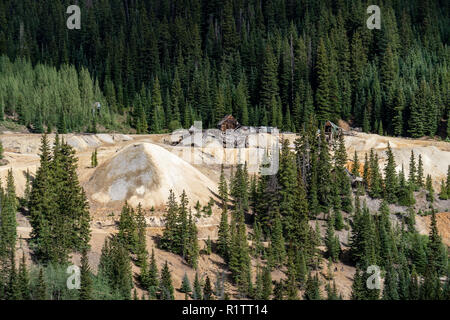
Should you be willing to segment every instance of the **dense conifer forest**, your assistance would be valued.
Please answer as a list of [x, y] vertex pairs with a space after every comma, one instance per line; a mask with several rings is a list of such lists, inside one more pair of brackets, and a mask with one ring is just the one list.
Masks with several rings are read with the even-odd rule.
[[[203, 127], [213, 127], [226, 114], [234, 114], [243, 125], [270, 125], [298, 133], [311, 116], [321, 121], [344, 119], [365, 132], [414, 137], [438, 135], [444, 139], [448, 136], [449, 100], [449, 1], [413, 0], [390, 0], [378, 2], [381, 12], [381, 30], [366, 28], [368, 2], [364, 1], [328, 0], [321, 1], [301, 0], [237, 0], [215, 1], [190, 0], [176, 1], [163, 0], [145, 1], [139, 0], [79, 1], [81, 8], [81, 30], [69, 30], [66, 26], [68, 1], [0, 0], [0, 117], [13, 119], [35, 131], [42, 132], [45, 127], [62, 133], [68, 131], [95, 131], [97, 123], [110, 130], [125, 130], [130, 126], [140, 133], [157, 133], [191, 125], [194, 120], [203, 120]], [[101, 109], [92, 111], [94, 102], [101, 102]]]

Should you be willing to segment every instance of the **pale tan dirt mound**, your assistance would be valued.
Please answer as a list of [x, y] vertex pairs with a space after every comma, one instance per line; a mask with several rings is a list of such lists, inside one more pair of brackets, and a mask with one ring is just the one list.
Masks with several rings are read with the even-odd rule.
[[204, 205], [213, 194], [217, 193], [216, 184], [202, 173], [185, 161], [161, 147], [150, 143], [138, 143], [125, 148], [99, 166], [85, 186], [86, 192], [90, 197], [94, 206], [98, 204], [104, 207], [114, 208], [126, 201], [135, 208], [140, 202], [144, 208], [162, 208], [167, 201], [171, 189], [177, 197], [185, 190], [191, 204], [199, 201]]
[[[440, 235], [441, 235], [443, 243], [450, 247], [450, 212], [444, 212], [436, 214], [437, 227]], [[420, 217], [418, 218], [424, 222], [418, 225], [420, 225], [420, 227], [419, 232], [423, 234], [428, 234], [430, 230], [430, 228], [431, 216], [426, 216], [424, 217]]]

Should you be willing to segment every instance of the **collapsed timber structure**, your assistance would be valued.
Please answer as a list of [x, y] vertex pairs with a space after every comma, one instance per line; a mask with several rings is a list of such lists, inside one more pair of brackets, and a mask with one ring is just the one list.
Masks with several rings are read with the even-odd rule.
[[228, 115], [218, 122], [216, 129], [202, 130], [201, 125], [193, 125], [189, 130], [181, 129], [173, 133], [171, 139], [171, 144], [179, 146], [204, 147], [204, 146], [213, 147], [236, 148], [259, 148], [266, 147], [277, 141], [279, 132], [277, 128], [261, 126], [261, 127], [242, 126], [232, 115]]
[[325, 122], [324, 129], [325, 136], [326, 140], [330, 143], [332, 143], [338, 139], [339, 139], [340, 135], [342, 135], [345, 133], [344, 132], [343, 128], [340, 127], [329, 120]]

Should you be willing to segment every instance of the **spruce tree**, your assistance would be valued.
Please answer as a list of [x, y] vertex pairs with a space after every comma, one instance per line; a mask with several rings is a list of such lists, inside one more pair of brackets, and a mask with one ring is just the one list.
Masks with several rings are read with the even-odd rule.
[[118, 237], [123, 244], [127, 247], [130, 252], [135, 253], [137, 252], [138, 237], [136, 221], [135, 216], [136, 215], [134, 209], [129, 206], [127, 201], [122, 208], [119, 221], [118, 227], [119, 231], [118, 233]]
[[326, 292], [327, 290], [327, 300], [340, 300], [340, 298], [338, 295], [338, 294], [335, 281], [333, 281], [333, 285], [331, 287], [330, 283], [327, 283]]
[[272, 295], [272, 279], [270, 270], [267, 266], [263, 268], [262, 281], [263, 283], [261, 300], [269, 300], [271, 295]]
[[77, 173], [77, 162], [74, 149], [65, 142], [60, 143], [58, 135], [55, 139], [52, 158], [47, 137], [43, 135], [42, 140], [40, 166], [36, 174], [30, 197], [30, 213], [32, 229], [31, 238], [32, 245], [39, 260], [46, 262], [66, 262], [68, 258], [68, 253], [72, 251], [80, 252], [84, 249], [89, 247], [90, 231], [90, 218], [86, 194], [79, 184]]
[[39, 270], [38, 282], [37, 285], [35, 293], [33, 297], [34, 300], [47, 300], [47, 285], [44, 278], [43, 271], [43, 270], [42, 266]]
[[429, 202], [432, 203], [434, 202], [434, 189], [433, 187], [431, 175], [427, 175], [426, 179], [426, 183], [427, 195], [426, 197]]
[[292, 260], [292, 255], [289, 255], [289, 257], [287, 265], [287, 270], [286, 289], [287, 299], [290, 300], [297, 300], [298, 298], [298, 291], [296, 277], [296, 272], [294, 264]]
[[283, 265], [286, 254], [285, 249], [285, 243], [283, 235], [282, 228], [281, 218], [279, 214], [277, 214], [275, 218], [273, 231], [271, 235], [271, 245], [273, 249], [275, 260], [276, 265]]
[[[373, 149], [370, 150], [369, 163], [370, 176], [369, 189], [369, 195], [374, 198], [378, 198], [381, 197], [383, 191], [382, 188], [382, 178], [379, 169], [378, 159], [378, 155], [374, 153]], [[393, 166], [391, 165], [388, 167], [390, 168]]]
[[187, 300], [190, 292], [192, 291], [190, 282], [186, 272], [185, 273], [183, 277], [182, 284], [180, 290], [183, 293], [185, 293], [185, 300]]
[[408, 123], [408, 134], [413, 138], [421, 138], [424, 134], [424, 120], [423, 107], [421, 104], [424, 100], [420, 98], [424, 93], [423, 89], [425, 88], [422, 85], [420, 90], [412, 97], [411, 102], [409, 107], [410, 113]]
[[96, 149], [92, 152], [91, 157], [91, 167], [93, 168], [97, 167], [98, 163], [97, 158], [97, 149]]
[[423, 188], [424, 186], [424, 175], [422, 157], [420, 153], [419, 156], [417, 172], [416, 182], [419, 188]]
[[142, 266], [145, 260], [145, 262], [146, 262], [148, 258], [148, 254], [146, 244], [146, 223], [145, 219], [144, 212], [140, 203], [139, 203], [135, 219], [136, 219], [137, 236], [136, 249], [137, 260], [138, 266]]
[[152, 254], [151, 254], [149, 270], [148, 274], [148, 278], [147, 291], [148, 289], [150, 299], [156, 299], [157, 290], [159, 285], [159, 281], [158, 270], [154, 253], [154, 249], [152, 249]]
[[[336, 190], [335, 193], [341, 203], [342, 209], [346, 212], [351, 212], [353, 208], [352, 207], [352, 195], [351, 183], [346, 170], [347, 156], [343, 134], [338, 137], [338, 144], [337, 149], [334, 156], [334, 168], [335, 186]], [[339, 206], [335, 206], [335, 210], [339, 211]], [[357, 163], [358, 169], [360, 165]], [[358, 174], [355, 176], [359, 176], [359, 172]]]
[[409, 167], [409, 171], [408, 182], [415, 192], [417, 190], [416, 173], [416, 167], [414, 151], [412, 149], [411, 152]]
[[[272, 47], [268, 44], [265, 49], [264, 58], [261, 75], [260, 83], [260, 106], [264, 109], [268, 111], [272, 111], [273, 106], [272, 104], [273, 98], [277, 98], [279, 90], [277, 80], [277, 73], [276, 62], [275, 57], [273, 53]], [[273, 122], [270, 124], [274, 126]]]
[[81, 258], [80, 279], [80, 284], [79, 299], [82, 300], [88, 300], [92, 299], [92, 277], [88, 260], [87, 251], [88, 250], [83, 250]]
[[328, 212], [329, 209], [332, 203], [332, 188], [331, 169], [332, 169], [329, 151], [328, 143], [325, 138], [324, 130], [321, 130], [320, 140], [319, 144], [320, 152], [317, 164], [317, 192], [320, 206], [323, 212]]
[[26, 176], [26, 180], [24, 194], [23, 198], [24, 202], [24, 208], [25, 206], [28, 211], [29, 209], [29, 205], [31, 193], [31, 176], [29, 172], [29, 169], [27, 169]]
[[450, 165], [448, 166], [447, 177], [446, 181], [447, 191], [447, 195], [449, 199], [450, 197]]
[[18, 283], [21, 299], [22, 300], [29, 300], [31, 299], [30, 286], [30, 279], [25, 260], [25, 254], [23, 253], [18, 273]]
[[15, 187], [12, 169], [9, 169], [7, 176], [7, 183], [5, 193], [0, 200], [2, 209], [0, 212], [0, 223], [1, 221], [0, 230], [0, 261], [4, 261], [10, 258], [11, 255], [14, 254], [16, 243], [17, 235], [17, 231], [16, 212], [18, 208], [18, 202], [15, 191]]
[[360, 167], [360, 165], [359, 160], [357, 155], [356, 150], [355, 150], [354, 154], [352, 170], [351, 172], [354, 177], [359, 177], [360, 175], [360, 171], [359, 173]]
[[120, 239], [116, 234], [106, 239], [102, 249], [98, 270], [98, 276], [106, 280], [111, 291], [120, 299], [128, 300], [131, 299], [131, 291], [133, 287], [133, 279], [129, 251], [126, 245]]
[[397, 174], [395, 169], [396, 167], [394, 156], [391, 148], [388, 142], [388, 147], [386, 152], [387, 158], [387, 163], [384, 170], [385, 175], [384, 180], [384, 198], [390, 203], [395, 203], [397, 200], [396, 194], [398, 186], [398, 179]]
[[364, 286], [363, 279], [361, 275], [361, 271], [358, 264], [357, 264], [355, 273], [353, 279], [351, 296], [351, 300], [364, 300]]
[[213, 298], [213, 292], [209, 276], [207, 276], [205, 280], [205, 283], [203, 287], [203, 300], [212, 300]]
[[398, 288], [398, 284], [397, 273], [390, 263], [388, 266], [385, 278], [383, 292], [383, 299], [386, 300], [397, 300], [399, 299]]
[[166, 206], [165, 223], [165, 228], [160, 242], [161, 248], [175, 253], [178, 248], [179, 244], [177, 232], [177, 225], [178, 205], [176, 200], [175, 195], [171, 189], [169, 192], [169, 198]]
[[228, 188], [227, 183], [224, 172], [224, 167], [222, 163], [221, 168], [221, 170], [219, 184], [218, 188], [219, 192], [219, 197], [221, 198], [222, 202], [223, 210], [227, 210], [225, 208], [227, 207], [228, 203]]
[[172, 284], [171, 275], [168, 265], [167, 261], [166, 261], [161, 271], [161, 277], [159, 283], [159, 296], [161, 300], [173, 300], [174, 298], [174, 289]]
[[365, 160], [363, 168], [363, 181], [366, 188], [368, 189], [370, 184], [370, 170], [369, 168], [370, 164], [369, 162], [367, 153], [365, 153]]
[[284, 300], [284, 290], [283, 285], [281, 281], [275, 282], [274, 291], [273, 300]]
[[[187, 229], [188, 227], [187, 235], [187, 239], [188, 241], [186, 251], [186, 260], [193, 268], [197, 268], [197, 263], [199, 255], [198, 234], [197, 228], [195, 223], [193, 220], [192, 214], [189, 210], [189, 215]], [[211, 250], [211, 247], [208, 249]]]
[[446, 183], [444, 179], [442, 179], [441, 183], [441, 187], [439, 195], [439, 199], [443, 200], [447, 200], [448, 198], [448, 192]]
[[218, 239], [217, 248], [218, 254], [222, 256], [226, 262], [229, 258], [229, 250], [230, 242], [229, 233], [228, 216], [226, 207], [223, 207], [222, 210], [220, 222], [218, 232]]
[[322, 299], [319, 285], [320, 285], [319, 280], [317, 274], [313, 276], [312, 274], [309, 274], [306, 284], [305, 291], [303, 295], [303, 299], [306, 300], [320, 300]]
[[193, 283], [194, 288], [193, 291], [193, 295], [192, 295], [194, 300], [202, 300], [202, 288], [198, 275], [198, 273], [196, 273], [194, 280], [194, 285]]
[[330, 87], [329, 61], [329, 57], [327, 56], [327, 52], [323, 38], [322, 37], [319, 41], [317, 48], [317, 60], [316, 64], [317, 76], [317, 81], [318, 85], [316, 93], [316, 99], [315, 99], [317, 107], [318, 120], [322, 123], [327, 120], [329, 120], [331, 116], [334, 116], [331, 111], [330, 103], [329, 99], [330, 95], [329, 87]]
[[415, 267], [413, 264], [412, 268], [410, 280], [409, 289], [409, 299], [412, 300], [418, 300], [419, 298], [419, 289], [420, 291], [419, 284], [418, 275], [415, 269]]
[[14, 250], [10, 252], [9, 270], [9, 277], [7, 285], [6, 296], [6, 300], [20, 300], [21, 298], [21, 290], [17, 273], [15, 262], [15, 254]]
[[335, 262], [338, 260], [340, 252], [340, 245], [338, 237], [335, 234], [335, 219], [334, 214], [329, 214], [329, 217], [327, 223], [327, 227], [325, 239], [325, 244], [327, 248], [327, 253], [330, 258]]

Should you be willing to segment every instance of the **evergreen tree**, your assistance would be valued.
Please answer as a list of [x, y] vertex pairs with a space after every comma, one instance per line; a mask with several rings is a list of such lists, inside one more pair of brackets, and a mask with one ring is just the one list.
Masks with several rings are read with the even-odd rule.
[[96, 149], [92, 152], [91, 159], [91, 167], [93, 168], [97, 167], [98, 163], [97, 158], [97, 149]]
[[413, 264], [412, 268], [410, 280], [409, 289], [409, 299], [412, 300], [418, 300], [419, 298], [419, 282], [417, 273], [415, 269], [415, 267]]
[[303, 296], [304, 300], [320, 300], [322, 299], [319, 286], [319, 280], [317, 275], [312, 276], [311, 274], [310, 274], [306, 283], [305, 291]]
[[18, 283], [20, 294], [21, 300], [29, 300], [31, 299], [30, 288], [30, 279], [25, 260], [25, 254], [23, 254], [19, 268], [18, 275]]
[[106, 280], [111, 291], [117, 295], [120, 299], [131, 300], [131, 290], [133, 287], [133, 281], [129, 251], [126, 245], [120, 239], [116, 234], [106, 239], [102, 249], [98, 270], [98, 275]]
[[149, 293], [149, 297], [152, 299], [156, 299], [157, 287], [158, 289], [159, 283], [158, 270], [154, 253], [154, 251], [152, 248], [152, 254], [151, 254], [149, 270], [148, 274], [148, 278], [147, 289]]
[[353, 279], [352, 287], [351, 300], [364, 300], [364, 286], [363, 279], [361, 275], [361, 271], [359, 267], [359, 265], [357, 265], [355, 273]]
[[360, 171], [359, 173], [360, 167], [360, 165], [359, 160], [357, 155], [356, 150], [355, 150], [354, 154], [352, 170], [351, 172], [353, 176], [358, 177], [360, 176]]
[[[371, 149], [369, 159], [369, 169], [370, 175], [369, 190], [369, 195], [374, 198], [378, 198], [381, 197], [382, 189], [382, 180], [381, 175], [379, 171], [378, 156], [374, 153], [373, 149]], [[392, 167], [392, 163], [389, 167], [390, 171]], [[395, 182], [395, 178], [393, 178], [394, 180]]]
[[387, 158], [387, 163], [384, 170], [385, 171], [384, 186], [384, 198], [390, 203], [395, 203], [397, 200], [396, 194], [398, 186], [398, 179], [395, 168], [396, 168], [395, 160], [389, 142], [388, 144], [388, 148], [386, 152]]
[[14, 250], [10, 252], [9, 271], [9, 276], [6, 293], [6, 300], [20, 300], [21, 298], [21, 290], [17, 273], [15, 262], [15, 255]]
[[413, 150], [411, 150], [411, 153], [409, 167], [409, 174], [408, 181], [413, 190], [417, 190], [416, 174], [416, 170], [415, 157]]
[[198, 273], [197, 272], [194, 279], [194, 283], [193, 298], [195, 300], [202, 300], [202, 289], [200, 281], [198, 275]]
[[220, 255], [227, 261], [229, 258], [229, 248], [230, 244], [229, 233], [228, 216], [226, 207], [223, 207], [218, 231], [218, 237], [217, 250]]
[[416, 182], [419, 188], [425, 187], [424, 186], [424, 180], [423, 182], [424, 176], [423, 166], [422, 157], [420, 153], [419, 156], [417, 172]]
[[327, 285], [327, 300], [340, 300], [338, 294], [335, 281], [333, 281], [333, 286], [331, 286], [328, 282]]
[[275, 219], [274, 224], [274, 228], [272, 234], [271, 241], [271, 245], [273, 250], [275, 262], [278, 265], [283, 265], [286, 254], [285, 249], [285, 244], [283, 235], [282, 231], [281, 218], [278, 213]]
[[126, 202], [122, 208], [122, 209], [118, 226], [119, 231], [118, 236], [120, 240], [132, 253], [136, 253], [138, 238], [135, 214], [134, 210]]
[[426, 197], [429, 202], [432, 203], [434, 202], [434, 189], [433, 187], [431, 175], [427, 175], [426, 179], [426, 183], [427, 195]]
[[47, 300], [47, 287], [43, 274], [43, 270], [42, 266], [39, 270], [38, 282], [34, 297], [33, 298], [36, 300]]
[[203, 300], [212, 300], [213, 298], [213, 292], [209, 276], [207, 276], [205, 282], [203, 289]]
[[[277, 74], [275, 57], [271, 46], [267, 45], [265, 49], [264, 59], [262, 67], [260, 82], [260, 92], [259, 96], [260, 106], [271, 114], [274, 107], [272, 103], [274, 98], [277, 98], [279, 90], [277, 80]], [[277, 125], [271, 122], [271, 125], [275, 126]]]
[[263, 270], [262, 279], [263, 285], [262, 290], [262, 294], [261, 299], [264, 300], [269, 300], [271, 295], [272, 295], [272, 279], [270, 271], [270, 269], [266, 266]]
[[316, 100], [318, 118], [321, 123], [329, 119], [333, 116], [332, 111], [330, 105], [330, 94], [329, 90], [330, 84], [329, 63], [329, 59], [325, 46], [324, 40], [321, 38], [317, 47], [317, 58], [316, 67], [318, 87], [316, 93]]
[[161, 239], [161, 248], [169, 251], [173, 251], [177, 250], [179, 241], [177, 233], [177, 219], [178, 205], [174, 194], [172, 190], [169, 190], [169, 196], [166, 208], [165, 223], [165, 227], [163, 235]]
[[447, 195], [449, 199], [450, 197], [450, 164], [448, 167], [447, 176], [446, 183], [447, 189], [447, 193], [448, 193]]
[[142, 267], [144, 263], [144, 261], [147, 262], [148, 256], [148, 254], [146, 244], [146, 223], [145, 219], [144, 212], [140, 203], [139, 204], [137, 209], [137, 213], [135, 218], [136, 220], [137, 236], [136, 249], [137, 261], [138, 265]]
[[279, 282], [275, 282], [274, 291], [274, 295], [273, 300], [284, 300], [284, 290], [283, 285], [281, 281], [277, 281]]
[[327, 253], [330, 258], [335, 262], [338, 260], [340, 252], [340, 246], [339, 239], [335, 234], [335, 219], [334, 214], [329, 214], [329, 217], [327, 223], [327, 227], [325, 239], [325, 244], [327, 248]]
[[180, 290], [181, 292], [185, 293], [185, 299], [187, 300], [189, 293], [192, 291], [190, 282], [188, 277], [186, 273], [186, 271], [183, 277], [182, 284]]
[[446, 183], [444, 179], [441, 182], [441, 187], [439, 195], [439, 199], [443, 200], [447, 200], [448, 198], [448, 192]]
[[388, 265], [384, 283], [383, 295], [383, 299], [386, 300], [397, 300], [399, 299], [398, 288], [398, 284], [397, 273], [392, 266], [393, 265]]
[[82, 254], [81, 260], [80, 277], [80, 286], [79, 299], [82, 300], [90, 300], [92, 297], [92, 277], [88, 260], [87, 252], [85, 249]]
[[297, 184], [297, 175], [294, 160], [294, 156], [289, 149], [289, 144], [288, 140], [283, 140], [280, 158], [280, 163], [278, 173], [278, 179], [280, 186], [279, 194], [280, 196], [280, 213], [284, 223], [284, 229], [287, 241], [294, 241], [296, 234], [296, 221], [299, 219], [295, 210], [295, 199]]
[[4, 261], [10, 258], [14, 253], [16, 244], [17, 234], [17, 230], [16, 213], [18, 206], [18, 202], [16, 197], [14, 180], [13, 176], [12, 169], [9, 169], [7, 176], [7, 183], [4, 195], [3, 194], [0, 200], [1, 201], [0, 222], [0, 261]]
[[79, 184], [77, 173], [77, 162], [74, 149], [65, 142], [60, 143], [58, 135], [55, 139], [52, 157], [47, 137], [45, 134], [42, 138], [40, 166], [34, 179], [30, 199], [30, 213], [32, 229], [31, 242], [37, 256], [41, 261], [66, 262], [70, 251], [81, 251], [89, 247], [90, 231], [89, 223], [90, 219], [86, 194]]

